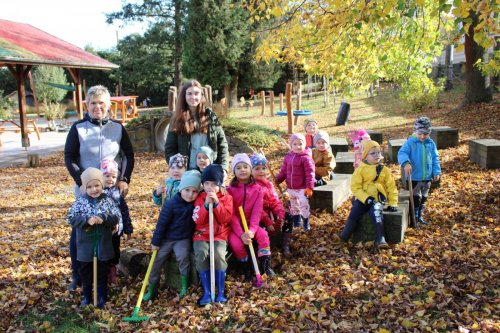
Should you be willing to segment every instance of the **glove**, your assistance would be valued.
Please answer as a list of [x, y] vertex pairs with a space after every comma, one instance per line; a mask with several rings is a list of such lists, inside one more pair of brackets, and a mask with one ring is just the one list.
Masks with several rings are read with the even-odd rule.
[[313, 190], [309, 188], [306, 188], [304, 192], [305, 196], [308, 198], [310, 198], [313, 194]]
[[386, 210], [390, 212], [397, 212], [397, 207], [395, 206], [388, 206]]
[[365, 202], [366, 205], [371, 206], [375, 203], [375, 198], [370, 196], [370, 197], [367, 198]]

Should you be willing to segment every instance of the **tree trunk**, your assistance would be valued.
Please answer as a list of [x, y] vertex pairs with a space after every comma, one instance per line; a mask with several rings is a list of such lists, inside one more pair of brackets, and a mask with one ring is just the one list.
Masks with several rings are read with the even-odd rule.
[[181, 14], [182, 8], [182, 0], [175, 0], [175, 11], [174, 38], [175, 42], [174, 43], [175, 47], [174, 62], [174, 86], [180, 87], [181, 81], [181, 70], [180, 72], [182, 53], [182, 45], [181, 32], [182, 18]]
[[491, 90], [487, 88], [485, 78], [482, 73], [474, 64], [483, 57], [485, 49], [474, 41], [474, 28], [478, 22], [478, 18], [475, 12], [471, 11], [470, 16], [474, 22], [470, 26], [467, 34], [465, 34], [465, 56], [466, 60], [465, 67], [466, 94], [463, 103], [463, 105], [474, 103], [485, 102], [491, 101], [492, 97]]
[[238, 105], [237, 93], [238, 83], [238, 74], [234, 75], [230, 84], [224, 86], [224, 97], [226, 101], [226, 105], [230, 108]]

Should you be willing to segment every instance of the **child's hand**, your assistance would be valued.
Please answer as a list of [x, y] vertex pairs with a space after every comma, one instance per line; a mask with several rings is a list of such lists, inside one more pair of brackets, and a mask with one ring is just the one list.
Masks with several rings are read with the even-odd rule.
[[155, 190], [155, 195], [158, 197], [162, 195], [162, 194], [166, 192], [166, 187], [165, 185], [162, 185], [158, 186]]
[[115, 225], [113, 232], [113, 234], [117, 234], [119, 230], [119, 225], [117, 225], [119, 224]]
[[406, 176], [407, 176], [411, 175], [412, 171], [412, 167], [410, 163], [406, 163], [404, 167], [404, 169]]
[[313, 190], [309, 188], [306, 188], [304, 191], [304, 195], [308, 198], [312, 197], [313, 193]]
[[439, 176], [434, 176], [432, 180], [435, 182], [438, 182], [440, 180], [440, 176], [438, 175]]
[[151, 245], [151, 247], [152, 251], [156, 251], [159, 250], [159, 246]]
[[365, 205], [371, 206], [372, 205], [375, 203], [375, 198], [370, 196], [370, 197], [367, 198], [365, 202]]
[[387, 209], [387, 211], [392, 212], [397, 212], [397, 207], [395, 206], [388, 206]]
[[97, 216], [95, 216], [96, 222], [95, 224], [101, 224], [103, 223], [103, 219], [101, 217]]
[[89, 218], [87, 222], [90, 225], [102, 224], [103, 222], [103, 221], [100, 217], [96, 216], [93, 216]]
[[205, 202], [206, 204], [215, 203], [213, 204], [218, 204], [219, 202], [217, 195], [218, 194], [214, 191], [210, 190], [211, 191], [206, 192], [207, 194]]

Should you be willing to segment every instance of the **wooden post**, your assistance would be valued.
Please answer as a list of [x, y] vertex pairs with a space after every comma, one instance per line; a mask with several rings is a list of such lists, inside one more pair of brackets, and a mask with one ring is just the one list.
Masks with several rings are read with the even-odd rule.
[[293, 115], [292, 108], [292, 91], [293, 85], [291, 82], [287, 82], [286, 87], [286, 93], [285, 91], [286, 99], [287, 114], [288, 126], [288, 134], [293, 134], [293, 130], [292, 113]]
[[86, 86], [86, 80], [84, 79], [82, 83], [83, 91], [83, 96], [85, 100], [86, 98], [87, 91]]
[[206, 98], [207, 102], [207, 106], [212, 107], [213, 103], [212, 94], [212, 87], [209, 85], [205, 85], [205, 86], [207, 93]]
[[302, 87], [302, 83], [303, 82], [299, 81], [297, 83], [297, 92], [296, 97], [297, 95], [296, 104], [296, 110], [301, 110], [301, 105]]
[[328, 98], [327, 87], [328, 83], [327, 80], [326, 75], [323, 75], [323, 89], [324, 91], [323, 106], [325, 109], [328, 105]]
[[279, 99], [280, 107], [279, 106], [280, 111], [283, 111], [283, 93], [280, 93], [279, 95]]
[[31, 86], [34, 99], [35, 109], [36, 107], [37, 116], [40, 117], [40, 107], [36, 91], [36, 86], [33, 79], [30, 71], [28, 74], [30, 85]]
[[272, 91], [267, 92], [269, 93], [270, 105], [270, 112], [271, 116], [274, 116], [274, 91], [270, 90]]
[[263, 116], [265, 111], [265, 91], [261, 91], [260, 93], [262, 101], [261, 108], [261, 116]]
[[171, 86], [169, 87], [168, 98], [168, 107], [169, 111], [173, 112], [175, 109], [176, 104], [177, 100], [177, 87], [173, 86]]

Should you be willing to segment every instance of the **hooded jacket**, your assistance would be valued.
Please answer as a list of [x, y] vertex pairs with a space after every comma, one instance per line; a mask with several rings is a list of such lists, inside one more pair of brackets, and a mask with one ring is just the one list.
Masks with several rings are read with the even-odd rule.
[[[219, 200], [218, 204], [214, 205], [213, 211], [214, 217], [213, 221], [214, 223], [214, 241], [227, 241], [231, 230], [230, 224], [233, 213], [233, 200], [230, 194], [223, 195], [218, 191], [217, 196]], [[195, 241], [209, 241], [209, 210], [208, 206], [205, 206], [205, 200], [207, 195], [205, 192], [201, 192], [195, 201], [195, 206], [193, 212], [193, 219], [195, 223], [195, 229], [193, 239]]]
[[271, 219], [269, 214], [272, 212], [275, 218], [282, 221], [285, 217], [285, 212], [283, 204], [279, 198], [275, 190], [273, 185], [270, 181], [266, 180], [266, 181], [257, 180], [256, 183], [262, 188], [263, 196], [263, 208], [261, 216], [261, 221], [265, 226], [269, 226], [275, 224]]
[[324, 151], [319, 151], [316, 147], [312, 151], [312, 157], [315, 164], [315, 176], [322, 179], [326, 182], [330, 181], [330, 176], [336, 166], [336, 162], [332, 152], [328, 149]]
[[249, 182], [247, 185], [236, 181], [236, 184], [232, 184], [227, 189], [228, 193], [233, 197], [233, 213], [231, 223], [231, 230], [240, 238], [244, 231], [240, 216], [239, 207], [242, 206], [246, 219], [249, 230], [255, 234], [259, 226], [261, 215], [263, 208], [263, 197], [262, 188], [254, 182]]
[[387, 200], [387, 204], [390, 206], [397, 206], [398, 202], [398, 193], [394, 179], [388, 167], [384, 166], [381, 171], [378, 178], [374, 183], [374, 181], [377, 176], [376, 167], [377, 169], [378, 164], [372, 165], [362, 162], [361, 164], [354, 172], [351, 179], [351, 190], [356, 199], [364, 203], [368, 197], [378, 198], [379, 193], [383, 194]]
[[412, 166], [412, 172], [411, 176], [413, 181], [429, 181], [435, 176], [440, 176], [441, 171], [438, 152], [434, 141], [429, 137], [422, 142], [413, 133], [403, 145], [398, 152], [398, 163], [402, 165], [406, 164], [408, 161]]
[[306, 148], [303, 152], [299, 153], [290, 152], [285, 157], [280, 170], [276, 177], [278, 184], [285, 180], [288, 189], [304, 189], [308, 188], [313, 189], [315, 182], [315, 168], [310, 149]]

